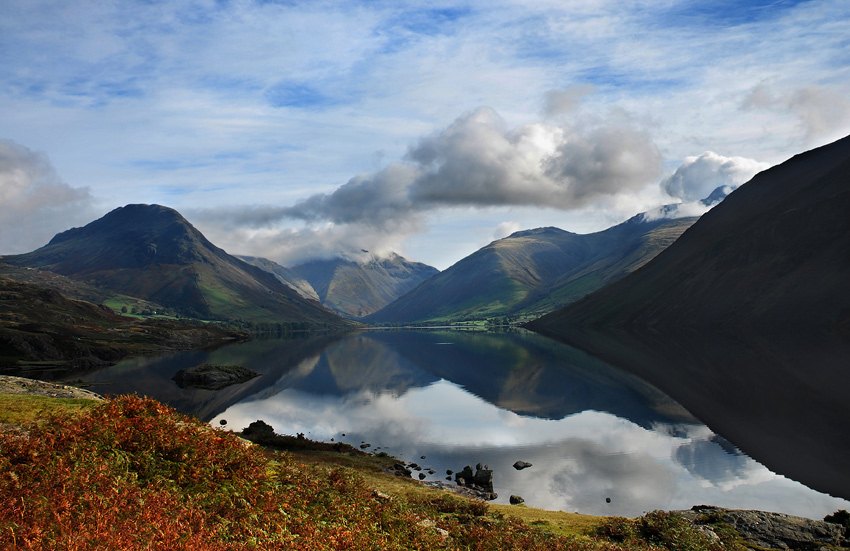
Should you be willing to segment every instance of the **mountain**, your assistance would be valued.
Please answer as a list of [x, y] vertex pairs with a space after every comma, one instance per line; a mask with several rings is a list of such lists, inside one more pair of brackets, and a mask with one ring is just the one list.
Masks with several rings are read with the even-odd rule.
[[46, 246], [26, 254], [5, 256], [2, 261], [14, 265], [44, 269], [115, 292], [161, 304], [189, 316], [209, 319], [238, 320], [265, 323], [299, 323], [336, 326], [348, 325], [345, 321], [316, 302], [305, 299], [271, 274], [230, 255], [210, 242], [175, 210], [163, 206], [135, 204], [119, 208], [81, 228], [74, 228], [56, 235]]
[[412, 262], [394, 253], [385, 259], [372, 256], [369, 261], [363, 263], [339, 258], [312, 261], [292, 267], [291, 271], [308, 281], [316, 291], [323, 305], [350, 318], [361, 318], [377, 311], [439, 272], [434, 268], [422, 263]]
[[578, 302], [529, 324], [530, 329], [558, 337], [568, 334], [571, 326], [600, 327], [650, 327], [661, 329], [689, 326], [782, 330], [817, 330], [829, 327], [850, 331], [850, 214], [850, 136], [828, 145], [803, 153], [756, 176], [699, 219], [677, 241], [640, 270]]
[[296, 291], [304, 298], [317, 301], [320, 301], [319, 296], [308, 281], [300, 277], [289, 269], [263, 257], [259, 257], [236, 255], [240, 259], [273, 274], [283, 283]]
[[645, 214], [640, 214], [625, 222], [601, 232], [581, 235], [550, 227], [517, 232], [506, 238], [493, 242], [430, 279], [386, 307], [365, 319], [368, 323], [402, 323], [418, 321], [449, 321], [513, 314], [538, 315], [551, 311], [635, 270], [657, 254], [671, 243], [697, 219], [692, 217], [671, 220], [664, 218], [652, 220]]

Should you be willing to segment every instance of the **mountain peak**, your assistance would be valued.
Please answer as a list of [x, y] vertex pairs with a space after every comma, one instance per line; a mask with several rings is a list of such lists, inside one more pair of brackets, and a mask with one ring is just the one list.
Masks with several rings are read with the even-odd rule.
[[507, 237], [511, 238], [546, 235], [563, 235], [573, 233], [556, 227], [548, 226], [550, 227], [543, 227], [526, 230], [522, 230], [512, 233]]

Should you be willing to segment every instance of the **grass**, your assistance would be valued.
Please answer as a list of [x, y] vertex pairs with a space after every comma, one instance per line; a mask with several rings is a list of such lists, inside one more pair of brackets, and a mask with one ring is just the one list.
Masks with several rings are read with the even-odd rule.
[[80, 415], [98, 404], [94, 401], [86, 399], [62, 399], [43, 396], [0, 394], [0, 423], [5, 423], [19, 425], [30, 425], [41, 419], [46, 419], [53, 415]]

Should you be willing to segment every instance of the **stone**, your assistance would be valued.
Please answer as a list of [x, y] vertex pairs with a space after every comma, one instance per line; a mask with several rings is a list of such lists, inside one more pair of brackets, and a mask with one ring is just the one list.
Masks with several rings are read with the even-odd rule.
[[513, 467], [517, 470], [522, 470], [531, 467], [532, 465], [531, 463], [523, 461], [518, 461], [513, 464]]
[[509, 499], [510, 504], [513, 505], [518, 505], [524, 503], [524, 499], [522, 497], [515, 495], [511, 495]]
[[410, 478], [412, 475], [412, 471], [404, 466], [403, 464], [397, 463], [393, 467], [393, 471], [396, 476], [405, 477]]

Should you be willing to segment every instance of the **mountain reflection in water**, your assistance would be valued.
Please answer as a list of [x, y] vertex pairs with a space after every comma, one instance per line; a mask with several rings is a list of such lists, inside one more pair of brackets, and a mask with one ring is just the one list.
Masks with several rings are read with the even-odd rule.
[[[88, 376], [86, 380], [111, 384], [94, 389], [112, 393], [137, 392], [150, 395], [217, 425], [224, 418], [229, 429], [238, 430], [261, 418], [283, 434], [303, 433], [315, 439], [371, 444], [369, 451], [383, 451], [433, 470], [426, 479], [443, 480], [446, 469], [457, 470], [480, 462], [494, 469], [498, 502], [506, 503], [511, 494], [521, 495], [529, 506], [594, 514], [636, 515], [655, 509], [678, 509], [704, 503], [736, 508], [758, 508], [818, 518], [850, 504], [816, 492], [768, 470], [713, 433], [669, 397], [634, 376], [614, 368], [574, 348], [523, 330], [499, 333], [434, 329], [430, 330], [368, 331], [342, 337], [256, 340], [215, 350], [131, 360]], [[178, 369], [203, 362], [242, 365], [263, 374], [257, 379], [218, 391], [180, 389], [170, 379]], [[520, 472], [511, 467], [518, 459], [534, 465]]]

